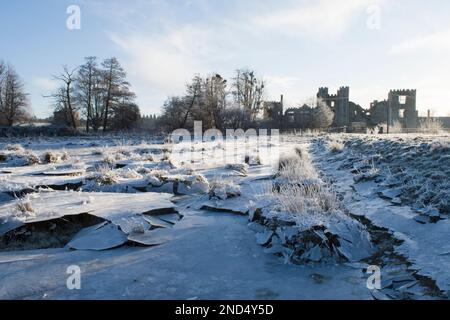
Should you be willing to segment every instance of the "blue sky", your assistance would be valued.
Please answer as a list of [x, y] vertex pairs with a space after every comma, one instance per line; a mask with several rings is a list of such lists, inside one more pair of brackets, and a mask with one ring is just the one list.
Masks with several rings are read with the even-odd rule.
[[[389, 89], [418, 88], [418, 106], [422, 115], [430, 108], [435, 115], [450, 115], [450, 18], [450, 2], [446, 0], [423, 1], [419, 0], [282, 0], [144, 0], [38, 0], [0, 0], [0, 59], [12, 63], [25, 81], [34, 112], [38, 117], [51, 115], [51, 104], [43, 95], [49, 94], [55, 85], [50, 76], [60, 71], [62, 64], [74, 67], [80, 64], [85, 56], [95, 55], [102, 58], [116, 56], [126, 68], [131, 83], [138, 96], [138, 102], [144, 114], [157, 113], [167, 96], [181, 94], [187, 81], [196, 73], [206, 74], [217, 72], [231, 78], [234, 70], [241, 67], [254, 68], [268, 83], [267, 99], [277, 99], [282, 92], [288, 104], [294, 106], [314, 96], [319, 86], [329, 86], [332, 91], [343, 85], [350, 86], [351, 99], [366, 108], [373, 99], [386, 99]], [[68, 5], [78, 5], [81, 10], [81, 30], [68, 30], [66, 26]]]

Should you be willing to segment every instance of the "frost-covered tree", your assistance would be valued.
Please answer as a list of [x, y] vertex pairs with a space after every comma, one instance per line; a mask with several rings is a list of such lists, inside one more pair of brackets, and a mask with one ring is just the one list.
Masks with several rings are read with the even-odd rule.
[[233, 90], [232, 92], [235, 99], [235, 103], [242, 108], [247, 112], [249, 116], [249, 120], [253, 122], [256, 118], [262, 109], [265, 91], [265, 82], [257, 78], [255, 72], [251, 70], [245, 69], [237, 69], [233, 84]]
[[63, 70], [60, 74], [53, 76], [53, 79], [59, 82], [60, 84], [56, 91], [49, 96], [49, 97], [53, 99], [56, 112], [61, 112], [67, 116], [71, 127], [77, 129], [78, 124], [77, 121], [77, 111], [78, 107], [75, 95], [75, 75], [76, 69], [69, 70], [68, 66], [64, 66]]
[[130, 85], [126, 79], [126, 73], [125, 71], [117, 59], [115, 57], [104, 60], [102, 64], [102, 70], [104, 89], [104, 102], [103, 125], [103, 131], [105, 132], [108, 128], [108, 120], [111, 114], [114, 107], [125, 97], [130, 97], [135, 95], [130, 91]]
[[421, 120], [419, 124], [419, 129], [423, 132], [433, 134], [438, 134], [442, 132], [444, 128], [444, 124], [439, 119], [428, 117], [428, 118]]
[[321, 99], [317, 99], [317, 106], [314, 111], [313, 114], [313, 123], [315, 128], [323, 129], [331, 126], [333, 122], [334, 118], [334, 113], [330, 107]]
[[[85, 57], [85, 63], [79, 67], [76, 77], [76, 92], [77, 100], [79, 103], [83, 113], [86, 118], [86, 132], [89, 132], [90, 128], [94, 119], [94, 105], [95, 93], [97, 89], [96, 84], [99, 82], [95, 80], [97, 80], [100, 74], [96, 57]], [[97, 112], [96, 116], [101, 116], [102, 112]]]
[[223, 113], [227, 105], [227, 81], [218, 74], [216, 74], [206, 78], [203, 82], [202, 90], [203, 106], [202, 118], [205, 127], [210, 128], [214, 127], [223, 130], [222, 126], [223, 118], [222, 120]]
[[27, 121], [31, 118], [28, 98], [22, 81], [19, 76], [11, 65], [7, 65], [0, 61], [0, 124], [11, 126], [19, 122]]
[[163, 106], [163, 113], [160, 120], [162, 126], [164, 130], [168, 131], [172, 131], [176, 129], [182, 128], [186, 128], [189, 118], [190, 109], [188, 106], [190, 105], [190, 101], [186, 101], [186, 97], [173, 96], [166, 100]]
[[136, 127], [137, 124], [141, 117], [139, 107], [134, 103], [124, 101], [124, 103], [118, 104], [114, 106], [112, 115], [111, 120], [111, 128], [115, 130], [130, 130]]

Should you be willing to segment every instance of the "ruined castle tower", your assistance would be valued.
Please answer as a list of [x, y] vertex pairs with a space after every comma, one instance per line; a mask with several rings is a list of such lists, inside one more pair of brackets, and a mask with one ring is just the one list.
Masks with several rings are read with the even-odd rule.
[[390, 90], [388, 97], [388, 117], [390, 125], [392, 125], [396, 122], [401, 123], [403, 127], [408, 128], [417, 128], [418, 116], [418, 112], [416, 108], [416, 90]]
[[349, 102], [350, 89], [347, 85], [346, 87], [340, 87], [336, 95], [330, 95], [327, 87], [321, 87], [318, 92], [317, 97], [321, 99], [334, 111], [335, 115], [333, 126], [338, 127], [342, 127], [350, 125]]

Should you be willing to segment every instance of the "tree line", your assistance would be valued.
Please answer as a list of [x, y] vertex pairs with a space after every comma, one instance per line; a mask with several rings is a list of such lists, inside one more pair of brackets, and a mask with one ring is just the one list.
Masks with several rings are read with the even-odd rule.
[[[92, 131], [94, 132], [112, 130], [128, 130], [134, 128], [140, 117], [140, 110], [135, 101], [136, 96], [126, 78], [126, 73], [124, 69], [116, 58], [109, 58], [100, 62], [97, 57], [87, 57], [83, 64], [73, 69], [64, 66], [59, 74], [51, 76], [57, 84], [57, 89], [45, 97], [51, 99], [54, 110], [51, 120], [54, 124], [65, 125], [77, 130], [83, 121], [86, 132]], [[22, 80], [11, 65], [0, 61], [0, 126], [6, 126], [11, 127], [18, 124], [29, 123], [32, 117], [29, 100]]]
[[53, 76], [54, 80], [58, 82], [58, 88], [48, 97], [52, 99], [54, 104], [54, 121], [68, 125], [75, 129], [80, 126], [80, 113], [85, 120], [85, 132], [93, 131], [122, 130], [132, 129], [140, 117], [140, 111], [135, 101], [136, 96], [126, 78], [126, 73], [124, 69], [116, 58], [109, 58], [99, 62], [97, 57], [86, 57], [83, 64], [71, 70], [66, 65], [59, 74]]
[[[162, 128], [169, 132], [178, 128], [192, 129], [194, 121], [202, 121], [204, 128], [216, 128], [222, 131], [226, 129], [271, 128], [281, 129], [285, 125], [298, 126], [295, 118], [293, 123], [286, 123], [290, 120], [283, 114], [275, 116], [267, 114], [264, 119], [263, 109], [265, 108], [266, 86], [265, 81], [258, 77], [254, 71], [249, 69], [237, 69], [230, 82], [218, 74], [212, 74], [204, 77], [197, 75], [188, 83], [184, 94], [180, 96], [172, 96], [164, 103], [162, 116], [159, 120]], [[308, 122], [305, 127], [317, 129], [328, 128], [333, 123], [334, 113], [322, 100], [318, 99], [309, 105], [310, 113], [304, 120]], [[266, 110], [270, 114], [273, 110]]]
[[193, 121], [203, 121], [203, 127], [212, 128], [216, 128], [220, 130], [227, 128], [233, 129], [250, 127], [256, 120], [262, 109], [265, 95], [265, 82], [257, 77], [254, 71], [247, 69], [238, 69], [230, 82], [218, 74], [214, 74], [204, 77], [197, 75], [188, 83], [184, 94], [180, 96], [172, 96], [164, 103], [162, 115], [160, 119], [162, 127], [166, 130], [169, 131], [179, 128], [193, 128]]
[[[266, 82], [257, 76], [254, 70], [246, 69], [237, 69], [230, 81], [215, 73], [206, 76], [195, 75], [187, 84], [183, 95], [169, 97], [164, 103], [161, 116], [152, 118], [141, 118], [140, 110], [135, 101], [136, 95], [131, 89], [125, 70], [116, 58], [108, 58], [101, 61], [95, 56], [85, 57], [83, 64], [75, 68], [63, 67], [60, 73], [52, 76], [57, 85], [56, 89], [48, 95], [54, 109], [52, 123], [77, 129], [83, 126], [86, 132], [139, 129], [168, 132], [180, 128], [192, 129], [195, 121], [203, 121], [203, 128], [216, 128], [220, 130], [256, 127], [267, 125], [264, 121], [276, 122], [272, 126], [279, 125], [278, 121], [259, 118], [265, 106]], [[22, 81], [11, 65], [0, 62], [0, 125], [11, 126], [29, 121], [31, 117], [29, 101]], [[334, 116], [332, 110], [318, 100], [308, 126], [323, 128], [330, 126]]]

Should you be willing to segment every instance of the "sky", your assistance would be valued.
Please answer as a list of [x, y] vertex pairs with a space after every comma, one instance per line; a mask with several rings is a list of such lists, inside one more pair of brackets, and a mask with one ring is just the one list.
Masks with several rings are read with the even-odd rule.
[[[45, 97], [57, 86], [51, 77], [60, 71], [63, 65], [73, 68], [81, 64], [85, 56], [117, 57], [125, 68], [143, 114], [159, 113], [164, 101], [170, 96], [183, 94], [186, 83], [196, 74], [208, 75], [216, 72], [230, 79], [237, 68], [252, 68], [267, 84], [267, 100], [278, 100], [283, 93], [287, 105], [294, 107], [316, 95], [318, 87], [327, 86], [332, 93], [342, 86], [350, 86], [350, 99], [367, 109], [371, 101], [386, 99], [390, 89], [418, 89], [417, 101], [419, 112], [423, 116], [429, 108], [434, 116], [450, 116], [450, 18], [450, 0], [343, 0], [184, 0], [0, 0], [0, 59], [13, 65], [24, 81], [35, 116], [46, 117], [52, 114], [51, 101]], [[73, 18], [72, 12], [67, 13], [68, 6], [80, 7], [80, 28], [67, 28], [67, 20]]]

